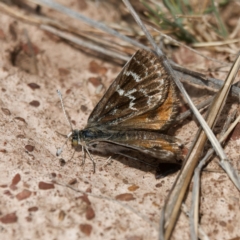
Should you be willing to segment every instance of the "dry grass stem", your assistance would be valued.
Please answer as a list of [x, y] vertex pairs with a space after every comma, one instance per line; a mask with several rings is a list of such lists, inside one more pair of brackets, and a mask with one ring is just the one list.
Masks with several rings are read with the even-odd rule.
[[50, 8], [60, 12], [72, 18], [74, 18], [83, 22], [87, 24], [88, 25], [101, 30], [110, 34], [139, 48], [142, 48], [148, 50], [148, 48], [144, 45], [114, 30], [110, 28], [103, 23], [96, 21], [93, 20], [79, 13], [60, 4], [50, 0], [29, 0], [27, 1], [33, 2], [37, 4], [42, 6], [46, 6]]
[[[204, 166], [210, 159], [214, 153], [214, 149], [210, 149], [205, 156], [199, 163], [194, 172], [193, 183], [193, 188], [191, 204], [190, 217], [190, 227], [191, 239], [197, 239], [198, 220], [199, 218], [199, 210], [200, 190], [200, 175], [201, 171]], [[230, 127], [229, 126], [232, 119], [235, 116], [236, 112], [235, 110], [231, 115], [232, 116], [228, 117], [226, 122], [224, 125], [223, 131], [221, 132], [220, 143], [222, 144], [226, 139], [231, 132], [236, 126], [240, 119], [240, 116], [232, 123]], [[227, 131], [226, 127], [227, 128], [229, 129]]]
[[206, 48], [207, 47], [213, 47], [217, 46], [228, 45], [234, 43], [238, 43], [240, 40], [238, 39], [229, 39], [231, 40], [221, 41], [214, 42], [200, 43], [193, 43], [192, 46], [194, 47], [198, 47], [198, 48], [202, 47]]
[[[197, 109], [202, 111], [203, 110], [211, 103], [214, 97], [209, 97], [209, 99], [202, 101], [200, 104], [196, 105], [196, 107]], [[188, 110], [178, 116], [176, 120], [177, 122], [182, 121], [188, 117], [192, 114], [191, 110]]]
[[[171, 42], [179, 46], [183, 46], [184, 48], [188, 49], [193, 52], [197, 54], [202, 57], [211, 61], [213, 61], [225, 66], [229, 66], [230, 64], [231, 63], [225, 62], [223, 62], [218, 60], [214, 58], [209, 57], [196, 50], [191, 47], [187, 46], [187, 45], [180, 42], [174, 39], [166, 34], [162, 33], [162, 32], [155, 28], [152, 28], [162, 36], [167, 39]], [[193, 43], [192, 46], [196, 46], [194, 45], [198, 43]], [[236, 41], [239, 42], [240, 40]]]
[[58, 30], [52, 27], [44, 25], [39, 26], [44, 30], [54, 34], [55, 35], [72, 42], [84, 48], [87, 48], [99, 53], [106, 55], [110, 57], [116, 58], [121, 60], [126, 61], [130, 58], [122, 54], [106, 49], [105, 47], [99, 46], [95, 44], [88, 41], [85, 41], [81, 39], [69, 34]]
[[[200, 161], [198, 165], [194, 171], [193, 183], [192, 198], [191, 204], [190, 219], [191, 238], [193, 239], [197, 239], [197, 231], [198, 227], [199, 211], [200, 190], [200, 174], [202, 169], [210, 158], [211, 158], [214, 153], [214, 149], [210, 149], [207, 153], [204, 158]], [[222, 144], [222, 143], [227, 137], [231, 132], [233, 129], [237, 124], [240, 118], [236, 119], [233, 124], [229, 127], [230, 123], [237, 112], [235, 110], [231, 115], [231, 116], [227, 118], [227, 120], [224, 125], [219, 142]], [[230, 128], [229, 129], [228, 132], [226, 128]], [[227, 131], [227, 135], [224, 133]], [[222, 136], [224, 135], [225, 137]]]
[[[200, 129], [197, 135], [197, 139], [188, 154], [187, 158], [183, 167], [179, 175], [169, 196], [166, 209], [166, 219], [169, 219], [167, 228], [166, 229], [165, 238], [168, 239], [174, 226], [175, 222], [177, 218], [180, 205], [183, 200], [192, 177], [194, 169], [197, 164], [207, 139], [205, 132]], [[213, 127], [225, 102], [231, 83], [234, 79], [238, 70], [240, 62], [240, 58], [238, 57], [229, 74], [222, 89], [216, 96], [211, 106], [210, 105], [209, 113], [206, 120], [208, 122], [209, 126]], [[240, 183], [239, 178], [236, 172], [228, 165], [230, 165], [224, 152], [223, 152], [221, 157], [220, 155], [221, 162], [227, 162], [227, 166], [223, 169], [228, 172], [229, 176], [234, 183], [237, 188], [240, 189]]]

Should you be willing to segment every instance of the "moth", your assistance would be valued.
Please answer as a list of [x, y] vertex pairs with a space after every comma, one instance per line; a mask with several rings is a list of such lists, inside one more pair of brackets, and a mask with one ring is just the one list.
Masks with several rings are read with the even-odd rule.
[[[88, 154], [95, 167], [95, 164], [90, 152], [94, 152], [110, 154], [117, 154], [142, 161], [154, 166], [158, 167], [159, 163], [178, 164], [181, 162], [181, 151], [182, 145], [178, 139], [172, 136], [167, 135], [166, 132], [173, 124], [178, 114], [178, 98], [176, 88], [171, 75], [162, 64], [162, 60], [157, 57], [154, 53], [144, 50], [138, 50], [125, 65], [119, 74], [90, 114], [86, 127], [82, 130], [72, 129], [67, 136], [67, 141], [70, 137], [74, 148], [81, 146], [83, 152]], [[61, 154], [63, 147], [57, 150], [57, 155]], [[62, 98], [60, 97], [63, 109], [64, 109]]]

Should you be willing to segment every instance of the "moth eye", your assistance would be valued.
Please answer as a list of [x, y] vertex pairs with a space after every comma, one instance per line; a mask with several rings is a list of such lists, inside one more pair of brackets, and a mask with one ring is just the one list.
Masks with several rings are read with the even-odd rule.
[[77, 139], [73, 139], [72, 142], [72, 146], [74, 147], [78, 146], [78, 140]]

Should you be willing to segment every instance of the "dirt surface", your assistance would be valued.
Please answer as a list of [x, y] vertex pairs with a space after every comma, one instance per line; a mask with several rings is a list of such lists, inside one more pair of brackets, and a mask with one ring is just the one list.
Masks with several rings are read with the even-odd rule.
[[[72, 159], [73, 150], [69, 144], [64, 150], [61, 159], [56, 157], [56, 148], [62, 146], [65, 139], [55, 132], [66, 134], [71, 131], [64, 117], [56, 90], [60, 89], [63, 95], [65, 104], [74, 128], [83, 128], [92, 109], [121, 68], [82, 52], [53, 36], [48, 34], [36, 27], [19, 21], [1, 12], [0, 17], [0, 163], [0, 231], [1, 239], [125, 239], [134, 240], [157, 239], [160, 211], [175, 179], [176, 173], [161, 180], [155, 180], [154, 172], [144, 165], [124, 158], [114, 157], [109, 162], [105, 157], [94, 156], [96, 163], [96, 171], [94, 175], [91, 161], [88, 158], [83, 168], [81, 165], [82, 157], [81, 152], [76, 152]], [[211, 239], [237, 239], [240, 235], [240, 194], [224, 172], [213, 162], [208, 167], [209, 171], [204, 171], [202, 175], [201, 202], [200, 210], [202, 228]], [[94, 2], [85, 2], [84, 7], [72, 3], [70, 7], [101, 21], [117, 21], [117, 17], [108, 13], [109, 9], [98, 8]], [[197, 122], [189, 119], [170, 133], [178, 136], [188, 149], [197, 130]], [[240, 134], [236, 131], [225, 146], [226, 152], [235, 168], [239, 168], [239, 156]], [[188, 218], [182, 213], [172, 239], [190, 239]], [[188, 86], [188, 91], [196, 102], [214, 93]], [[236, 100], [230, 100], [216, 130], [220, 129], [226, 117], [238, 104]], [[37, 64], [29, 56], [29, 49], [24, 31], [26, 31], [31, 41]], [[175, 55], [175, 59], [184, 59], [180, 49]], [[186, 202], [188, 207], [190, 198], [188, 197]], [[73, 188], [66, 187], [68, 183]], [[197, 66], [208, 67], [204, 64]], [[72, 21], [76, 25], [80, 23]]]

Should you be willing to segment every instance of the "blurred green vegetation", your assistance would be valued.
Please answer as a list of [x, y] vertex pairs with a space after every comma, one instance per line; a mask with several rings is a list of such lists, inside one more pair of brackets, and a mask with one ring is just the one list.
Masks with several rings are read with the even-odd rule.
[[165, 30], [170, 33], [174, 35], [177, 39], [184, 41], [188, 43], [193, 43], [198, 41], [194, 35], [194, 26], [197, 21], [201, 21], [201, 17], [205, 15], [211, 15], [215, 21], [208, 22], [209, 27], [211, 31], [215, 31], [214, 32], [225, 40], [228, 36], [228, 32], [220, 13], [220, 9], [226, 6], [231, 0], [226, 0], [219, 2], [212, 0], [195, 1], [183, 0], [164, 0], [161, 2], [159, 1], [141, 0], [142, 4], [144, 5], [147, 10], [146, 14], [150, 21], [156, 25], [160, 27], [161, 30]]

